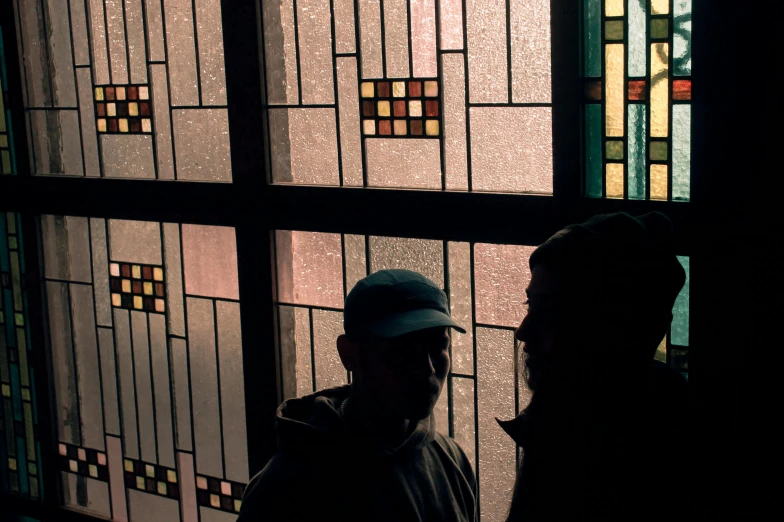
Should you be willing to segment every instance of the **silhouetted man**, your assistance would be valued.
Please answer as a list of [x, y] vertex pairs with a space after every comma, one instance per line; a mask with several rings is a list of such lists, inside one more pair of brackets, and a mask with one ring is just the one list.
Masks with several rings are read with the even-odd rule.
[[405, 270], [382, 270], [362, 279], [347, 296], [344, 311], [345, 334], [337, 338], [337, 348], [343, 364], [352, 374], [352, 385], [318, 392], [310, 396], [286, 401], [277, 411], [278, 450], [266, 467], [252, 480], [246, 492], [238, 522], [307, 521], [475, 521], [475, 477], [464, 451], [452, 440], [436, 432], [433, 411], [449, 370], [450, 327], [465, 332], [451, 319], [446, 295], [438, 286], [420, 274]]
[[508, 521], [577, 520], [667, 520], [686, 515], [684, 496], [688, 494], [685, 426], [686, 380], [678, 373], [652, 361], [657, 348], [669, 329], [674, 302], [685, 281], [685, 272], [675, 255], [671, 222], [659, 212], [637, 218], [622, 213], [595, 217], [582, 224], [570, 226], [555, 234], [529, 257], [533, 276], [527, 289], [528, 313], [515, 335], [524, 344], [526, 380], [533, 393], [529, 406], [516, 419], [500, 424], [523, 449], [523, 457]]

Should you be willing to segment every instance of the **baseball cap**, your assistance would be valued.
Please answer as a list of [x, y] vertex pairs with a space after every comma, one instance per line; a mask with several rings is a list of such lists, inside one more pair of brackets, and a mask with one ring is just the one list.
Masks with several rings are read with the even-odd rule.
[[401, 269], [389, 269], [376, 272], [360, 280], [349, 293], [346, 299], [344, 309], [344, 327], [346, 334], [350, 336], [368, 334], [383, 338], [395, 337], [432, 327], [451, 327], [462, 333], [467, 332], [451, 319], [446, 293], [431, 280], [417, 272]]

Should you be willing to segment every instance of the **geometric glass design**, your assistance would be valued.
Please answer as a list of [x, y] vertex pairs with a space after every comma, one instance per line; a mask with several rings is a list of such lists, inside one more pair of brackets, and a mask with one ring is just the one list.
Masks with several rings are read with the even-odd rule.
[[134, 489], [161, 496], [174, 499], [179, 499], [179, 489], [176, 470], [127, 458], [123, 460], [124, 478], [126, 488]]
[[439, 85], [437, 80], [404, 80], [400, 81], [366, 81], [360, 86], [363, 135], [374, 135], [402, 137], [411, 136], [436, 138], [440, 136], [440, 103], [438, 97]]
[[0, 27], [0, 175], [7, 175], [16, 174], [16, 159], [14, 151], [14, 139], [11, 118], [11, 113], [8, 104], [8, 85], [6, 69], [5, 49], [2, 41], [3, 37], [2, 25]]
[[201, 476], [197, 476], [196, 480], [197, 488], [197, 496], [199, 505], [233, 513], [239, 513], [242, 499], [245, 489], [245, 484], [241, 484], [209, 477]]
[[95, 98], [96, 124], [99, 133], [115, 133], [148, 134], [152, 133], [151, 117], [152, 112], [148, 86], [144, 85], [129, 86], [95, 87], [94, 92]]
[[691, 121], [691, 44], [692, 0], [655, 1], [643, 0], [584, 0], [584, 41], [583, 67], [585, 82], [584, 110], [585, 160], [585, 188], [587, 197], [684, 201], [690, 200]]
[[90, 448], [81, 448], [74, 445], [59, 443], [59, 462], [61, 471], [73, 473], [105, 482], [109, 482], [109, 471], [108, 471], [106, 454]]
[[165, 313], [164, 279], [162, 266], [137, 265], [128, 263], [110, 263], [110, 282], [112, 306], [132, 310], [143, 310], [149, 312]]

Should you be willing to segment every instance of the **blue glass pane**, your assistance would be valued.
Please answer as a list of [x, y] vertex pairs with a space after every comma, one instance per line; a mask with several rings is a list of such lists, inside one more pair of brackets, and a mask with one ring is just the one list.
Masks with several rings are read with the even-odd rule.
[[671, 344], [679, 346], [689, 346], [689, 296], [690, 274], [690, 258], [678, 256], [678, 259], [681, 263], [686, 273], [686, 281], [675, 302], [673, 310], [673, 320], [671, 330]]
[[601, 44], [601, 26], [602, 0], [584, 0], [585, 40], [585, 75], [588, 77], [597, 77], [601, 76], [601, 65], [602, 61]]

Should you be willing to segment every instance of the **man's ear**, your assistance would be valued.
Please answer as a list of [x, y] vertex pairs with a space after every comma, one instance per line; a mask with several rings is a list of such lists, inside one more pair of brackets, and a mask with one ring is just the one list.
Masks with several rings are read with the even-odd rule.
[[354, 371], [359, 368], [359, 343], [351, 339], [343, 333], [337, 339], [337, 349], [343, 366], [349, 371]]

